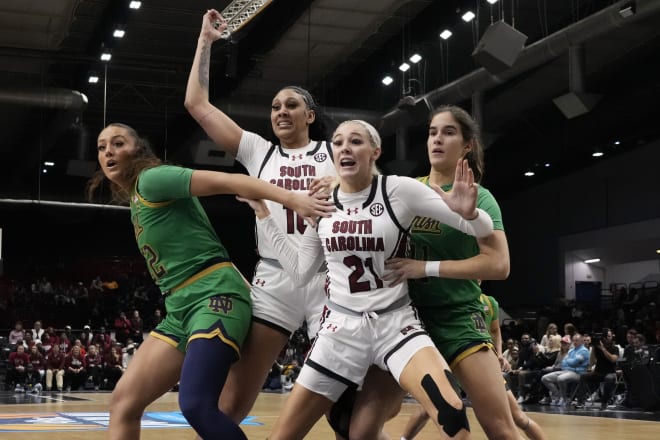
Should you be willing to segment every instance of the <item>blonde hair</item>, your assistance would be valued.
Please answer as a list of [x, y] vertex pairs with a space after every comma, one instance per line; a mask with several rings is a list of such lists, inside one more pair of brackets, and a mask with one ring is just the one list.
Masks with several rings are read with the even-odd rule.
[[[374, 126], [363, 120], [346, 120], [338, 125], [337, 129], [335, 131], [340, 127], [346, 124], [353, 123], [357, 124], [364, 128], [368, 135], [369, 141], [373, 148], [381, 148], [382, 143], [381, 138], [378, 132]], [[372, 175], [378, 175], [382, 174], [374, 162], [372, 166]]]

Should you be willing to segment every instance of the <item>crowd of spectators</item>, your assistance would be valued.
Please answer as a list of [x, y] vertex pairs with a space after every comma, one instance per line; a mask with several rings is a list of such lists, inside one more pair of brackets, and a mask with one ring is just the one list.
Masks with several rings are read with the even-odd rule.
[[581, 408], [588, 402], [599, 402], [602, 410], [617, 404], [632, 408], [640, 406], [636, 388], [630, 386], [633, 367], [650, 363], [660, 342], [660, 316], [656, 305], [660, 291], [655, 287], [641, 292], [634, 287], [630, 293], [625, 287], [617, 288], [606, 303], [590, 304], [568, 303], [561, 307], [544, 310], [532, 319], [511, 320], [502, 326], [503, 340], [505, 344], [503, 355], [512, 367], [504, 374], [520, 403], [534, 403]]
[[[145, 335], [162, 320], [163, 298], [147, 273], [141, 269], [114, 273], [111, 277], [89, 276], [87, 282], [51, 281], [43, 275], [27, 282], [3, 280], [8, 294], [0, 296], [0, 316], [16, 324], [0, 341], [3, 346], [0, 371], [5, 370], [4, 387], [15, 391], [48, 390], [113, 389]], [[597, 304], [565, 303], [543, 309], [532, 316], [502, 323], [503, 355], [512, 368], [504, 374], [520, 403], [539, 403], [559, 406], [572, 404], [580, 407], [588, 400], [599, 400], [603, 408], [616, 402], [632, 407], [638, 406], [638, 397], [618, 384], [629, 382], [630, 366], [647, 364], [653, 355], [653, 344], [660, 344], [660, 315], [656, 306], [660, 298], [660, 290], [619, 287], [608, 296], [608, 301]], [[262, 388], [279, 391], [290, 389], [299, 372], [310, 344], [306, 330], [302, 328], [294, 333], [274, 364]], [[32, 326], [26, 330], [21, 319]]]

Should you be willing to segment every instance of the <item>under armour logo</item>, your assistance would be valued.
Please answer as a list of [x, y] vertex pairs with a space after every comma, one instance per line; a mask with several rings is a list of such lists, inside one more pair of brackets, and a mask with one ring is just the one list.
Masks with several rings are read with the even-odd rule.
[[412, 331], [416, 331], [417, 329], [417, 328], [411, 325], [409, 325], [399, 331], [404, 335], [408, 335], [407, 334]]
[[292, 156], [291, 154], [291, 158], [294, 162], [296, 159], [301, 160], [303, 159], [303, 154], [293, 154]]
[[347, 208], [347, 215], [351, 216], [351, 212], [353, 212], [353, 214], [357, 214], [358, 212], [358, 208]]
[[231, 298], [227, 295], [217, 295], [209, 298], [208, 308], [217, 313], [217, 312], [221, 311], [226, 314], [233, 309], [233, 302]]
[[332, 332], [336, 332], [337, 328], [337, 325], [331, 323], [327, 325], [326, 329], [332, 331]]
[[260, 286], [262, 286], [262, 288], [265, 284], [265, 280], [261, 279], [256, 279], [253, 284]]

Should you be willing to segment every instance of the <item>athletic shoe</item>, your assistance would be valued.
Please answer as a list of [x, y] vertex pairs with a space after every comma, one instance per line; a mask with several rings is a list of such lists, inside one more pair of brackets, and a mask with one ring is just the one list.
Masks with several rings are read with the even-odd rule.
[[522, 396], [518, 397], [517, 402], [518, 404], [522, 404], [524, 400], [524, 398], [525, 397]]
[[546, 396], [547, 397], [543, 397], [538, 403], [541, 405], [547, 405], [551, 404], [552, 400], [550, 397]]

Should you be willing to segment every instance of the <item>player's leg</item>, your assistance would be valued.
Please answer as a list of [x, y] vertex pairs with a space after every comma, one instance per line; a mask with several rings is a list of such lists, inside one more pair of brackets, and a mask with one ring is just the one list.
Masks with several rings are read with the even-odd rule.
[[184, 356], [175, 346], [163, 340], [149, 336], [136, 352], [129, 367], [118, 382], [111, 396], [110, 405], [110, 420], [107, 438], [121, 440], [140, 439], [140, 423], [145, 407], [173, 387], [179, 379]]
[[420, 432], [429, 420], [429, 416], [421, 405], [417, 405], [414, 411], [410, 416], [403, 431], [401, 436], [401, 440], [413, 440], [416, 435]]
[[522, 410], [518, 404], [514, 394], [509, 390], [507, 390], [507, 396], [510, 409], [515, 423], [517, 427], [524, 431], [527, 436], [530, 440], [547, 440], [547, 437], [541, 427], [524, 412]]

